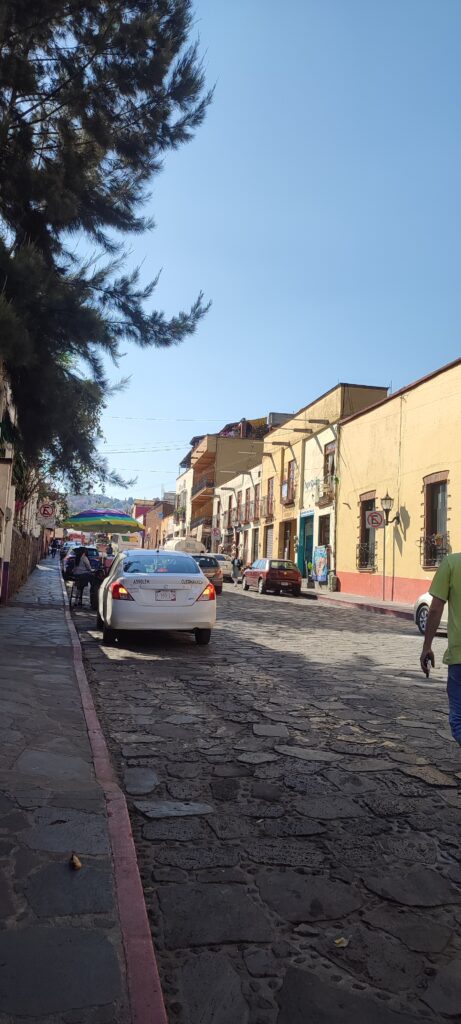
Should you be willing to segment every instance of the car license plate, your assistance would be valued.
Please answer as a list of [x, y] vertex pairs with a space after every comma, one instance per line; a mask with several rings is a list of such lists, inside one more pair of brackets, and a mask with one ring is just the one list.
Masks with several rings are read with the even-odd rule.
[[160, 590], [156, 592], [156, 601], [165, 602], [172, 601], [176, 601], [176, 592], [167, 590]]

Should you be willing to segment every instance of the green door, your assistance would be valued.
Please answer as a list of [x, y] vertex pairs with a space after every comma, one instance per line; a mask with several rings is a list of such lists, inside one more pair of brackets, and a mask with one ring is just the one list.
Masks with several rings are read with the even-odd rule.
[[307, 563], [312, 562], [313, 548], [313, 536], [314, 514], [312, 513], [300, 519], [299, 541], [297, 561], [298, 567], [302, 573], [303, 577], [307, 578]]

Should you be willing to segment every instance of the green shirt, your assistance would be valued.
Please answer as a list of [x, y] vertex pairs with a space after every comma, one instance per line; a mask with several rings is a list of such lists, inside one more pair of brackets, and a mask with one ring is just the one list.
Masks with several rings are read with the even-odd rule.
[[436, 573], [429, 591], [431, 596], [438, 598], [445, 602], [448, 601], [448, 647], [444, 655], [443, 662], [448, 665], [461, 664], [461, 553], [447, 555], [441, 563]]

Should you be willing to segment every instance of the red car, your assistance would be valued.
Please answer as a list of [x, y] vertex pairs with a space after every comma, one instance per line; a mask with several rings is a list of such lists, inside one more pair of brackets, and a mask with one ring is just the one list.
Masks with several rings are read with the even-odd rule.
[[244, 571], [242, 583], [243, 591], [255, 587], [261, 595], [269, 590], [279, 595], [281, 591], [289, 590], [295, 596], [300, 596], [302, 576], [294, 562], [288, 560], [263, 558], [256, 561], [249, 568]]

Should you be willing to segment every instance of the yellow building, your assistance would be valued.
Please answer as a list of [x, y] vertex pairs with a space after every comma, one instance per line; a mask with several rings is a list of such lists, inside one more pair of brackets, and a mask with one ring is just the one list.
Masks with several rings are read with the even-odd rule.
[[213, 506], [212, 537], [212, 551], [239, 555], [245, 565], [254, 561], [258, 557], [259, 549], [260, 508], [262, 466], [260, 462], [247, 472], [243, 472], [232, 478], [220, 487], [216, 487]]
[[[281, 426], [272, 431], [264, 440], [261, 489], [261, 524], [259, 534], [259, 556], [295, 559], [304, 574], [309, 557], [319, 543], [317, 523], [315, 536], [311, 520], [311, 506], [335, 507], [336, 478], [332, 469], [335, 462], [335, 429], [323, 437], [327, 427], [334, 427], [342, 417], [359, 411], [377, 402], [387, 395], [387, 389], [351, 384], [339, 384], [295, 414]], [[334, 530], [330, 529], [329, 537], [324, 536], [322, 542], [329, 549], [328, 556], [334, 562]]]
[[181, 464], [185, 468], [188, 462], [193, 472], [193, 479], [190, 495], [190, 521], [186, 521], [186, 534], [211, 547], [211, 538], [214, 494], [216, 488], [224, 484], [239, 472], [245, 472], [262, 460], [263, 437], [268, 429], [265, 418], [254, 420], [243, 420], [228, 425], [216, 434], [208, 434], [195, 440], [191, 451]]
[[[367, 411], [352, 416], [341, 424], [338, 467], [339, 487], [336, 531], [337, 573], [342, 591], [410, 603], [429, 587], [437, 566], [446, 552], [461, 549], [461, 475], [458, 443], [460, 426], [461, 360], [457, 360], [394, 394]], [[393, 501], [387, 528], [373, 528], [372, 521], [380, 517], [366, 515], [382, 509], [381, 500], [389, 496]]]

